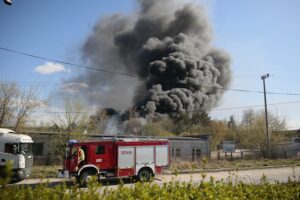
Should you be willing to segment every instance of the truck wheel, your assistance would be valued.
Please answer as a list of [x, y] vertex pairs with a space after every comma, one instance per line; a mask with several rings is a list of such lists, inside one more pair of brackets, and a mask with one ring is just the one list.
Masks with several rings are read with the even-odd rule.
[[80, 176], [79, 178], [79, 182], [80, 186], [85, 187], [86, 187], [88, 182], [91, 178], [91, 177], [95, 175], [96, 174], [89, 170], [85, 170], [87, 171], [83, 171]]
[[151, 170], [147, 169], [141, 169], [138, 174], [138, 177], [139, 181], [145, 182], [149, 182], [153, 176], [153, 174]]

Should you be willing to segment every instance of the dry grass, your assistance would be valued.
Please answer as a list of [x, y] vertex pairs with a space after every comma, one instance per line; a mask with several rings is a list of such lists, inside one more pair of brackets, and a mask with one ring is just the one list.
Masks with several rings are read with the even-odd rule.
[[[265, 159], [251, 160], [236, 160], [232, 161], [224, 160], [204, 160], [200, 160], [193, 162], [189, 161], [175, 160], [171, 162], [171, 171], [180, 170], [184, 170], [207, 169], [223, 169], [240, 170], [248, 168], [257, 168], [269, 166], [300, 166], [300, 159], [283, 159], [269, 160]], [[57, 171], [63, 167], [57, 165], [53, 166], [49, 166], [37, 165], [33, 167], [31, 178], [53, 178], [57, 177]]]
[[34, 165], [32, 169], [32, 173], [30, 177], [31, 178], [56, 178], [57, 176], [58, 169], [61, 169], [62, 167], [63, 166], [53, 165], [55, 166], [39, 165]]
[[300, 166], [300, 160], [298, 159], [278, 159], [274, 160], [262, 159], [259, 159], [255, 160], [236, 160], [232, 161], [224, 160], [208, 160], [210, 161], [205, 160], [203, 161], [201, 160], [193, 162], [189, 161], [179, 161], [181, 160], [172, 161], [171, 165], [171, 169], [172, 171], [176, 170], [199, 169], [231, 169], [233, 170], [249, 168], [257, 168], [269, 166]]

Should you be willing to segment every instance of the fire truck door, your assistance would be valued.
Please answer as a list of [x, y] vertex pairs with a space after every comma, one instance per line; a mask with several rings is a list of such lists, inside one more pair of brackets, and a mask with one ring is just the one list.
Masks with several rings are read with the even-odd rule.
[[152, 146], [140, 146], [136, 147], [136, 172], [139, 172], [140, 169], [147, 166], [148, 167], [150, 167], [155, 173], [154, 168], [155, 165], [154, 160], [154, 147]]
[[97, 146], [96, 145], [95, 154], [95, 163], [98, 168], [103, 170], [107, 169], [111, 169], [113, 166], [113, 146], [110, 144], [102, 144]]
[[79, 163], [78, 156], [78, 149], [77, 147], [73, 147], [71, 150], [69, 158], [70, 158], [70, 168], [73, 168], [71, 169], [76, 171], [75, 168], [76, 167], [77, 167]]

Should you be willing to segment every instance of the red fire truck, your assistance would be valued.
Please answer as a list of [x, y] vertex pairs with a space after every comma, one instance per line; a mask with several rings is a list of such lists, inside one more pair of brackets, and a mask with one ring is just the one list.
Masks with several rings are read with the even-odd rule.
[[[59, 171], [58, 176], [70, 178], [72, 176], [76, 177], [80, 184], [85, 186], [90, 176], [98, 176], [98, 178], [105, 177], [132, 177], [136, 176], [139, 180], [145, 181], [149, 181], [155, 174], [160, 173], [165, 169], [169, 167], [170, 160], [169, 151], [169, 142], [166, 140], [148, 140], [126, 139], [120, 140], [107, 140], [84, 142], [70, 141], [66, 150], [66, 154], [64, 158], [64, 169]], [[83, 150], [85, 157], [83, 161], [80, 161], [79, 154]]]

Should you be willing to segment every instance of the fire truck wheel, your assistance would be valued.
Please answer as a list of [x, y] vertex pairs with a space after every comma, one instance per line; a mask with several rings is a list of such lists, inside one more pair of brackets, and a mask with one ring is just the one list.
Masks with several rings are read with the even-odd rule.
[[138, 179], [143, 182], [149, 182], [153, 176], [152, 170], [147, 168], [144, 168], [140, 169], [140, 170], [138, 174]]
[[86, 170], [84, 171], [80, 174], [79, 181], [80, 186], [85, 187], [86, 187], [88, 182], [91, 177], [95, 175], [96, 174], [92, 171], [90, 170]]

